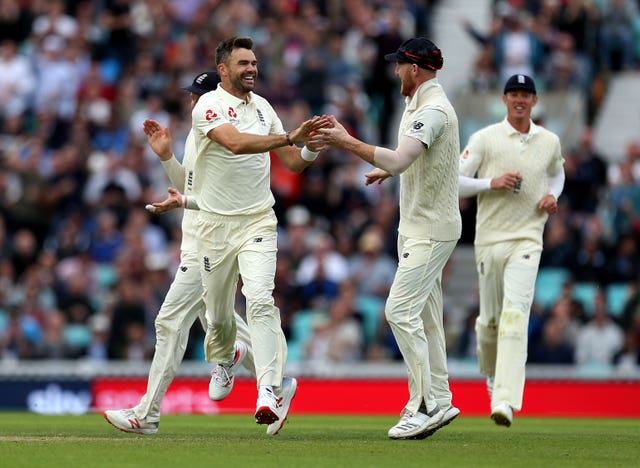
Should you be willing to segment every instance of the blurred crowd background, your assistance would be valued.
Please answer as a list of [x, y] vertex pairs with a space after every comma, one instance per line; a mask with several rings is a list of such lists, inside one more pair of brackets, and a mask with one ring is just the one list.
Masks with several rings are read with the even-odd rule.
[[[0, 0], [0, 359], [145, 360], [151, 358], [155, 342], [154, 320], [179, 262], [181, 212], [155, 217], [145, 211], [144, 204], [164, 199], [169, 182], [142, 132], [142, 120], [152, 118], [171, 129], [178, 159], [190, 125], [189, 96], [180, 89], [202, 71], [213, 69], [217, 42], [235, 34], [254, 38], [260, 74], [256, 91], [271, 101], [288, 129], [314, 114], [333, 114], [359, 138], [374, 144], [395, 145], [394, 117], [402, 106], [397, 79], [383, 57], [409, 37], [432, 34], [434, 10], [447, 0], [315, 0]], [[591, 126], [612, 75], [640, 69], [640, 25], [638, 0], [513, 0], [493, 3], [490, 23], [481, 29], [463, 19], [454, 34], [469, 34], [479, 46], [468, 86], [477, 92], [500, 92], [506, 76], [519, 71], [534, 75], [541, 90], [575, 90], [584, 97], [587, 123], [577, 146], [565, 149], [567, 179], [558, 214], [548, 220], [538, 289], [530, 326], [529, 359], [531, 363], [601, 365], [630, 371], [640, 367], [640, 139], [628, 142], [626, 159], [614, 163], [594, 149]], [[400, 361], [400, 356], [384, 318], [383, 307], [396, 267], [397, 181], [365, 188], [363, 174], [370, 168], [351, 155], [331, 149], [300, 175], [290, 173], [272, 158], [272, 184], [280, 226], [275, 295], [289, 343], [291, 360], [321, 362]], [[476, 290], [467, 291], [475, 306], [453, 311], [445, 294], [445, 318], [450, 358], [475, 360], [473, 322], [477, 313]], [[459, 248], [470, 248], [473, 237], [475, 208], [473, 200], [460, 200], [465, 229]], [[201, 325], [194, 325], [186, 359], [203, 360]], [[455, 264], [444, 279], [445, 285], [457, 281]], [[242, 314], [244, 305], [240, 294], [236, 308]]]

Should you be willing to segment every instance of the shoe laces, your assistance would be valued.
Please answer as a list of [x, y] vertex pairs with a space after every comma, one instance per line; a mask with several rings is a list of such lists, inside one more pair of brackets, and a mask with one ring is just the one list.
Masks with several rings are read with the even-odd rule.
[[404, 408], [401, 413], [400, 416], [401, 421], [403, 420], [407, 420], [413, 417], [414, 415], [414, 413], [409, 410], [405, 408]]
[[280, 398], [275, 395], [276, 394], [271, 391], [266, 390], [262, 392], [261, 391], [260, 398], [263, 399], [268, 399], [271, 404], [269, 405], [275, 407], [273, 408], [278, 408], [282, 407], [282, 402], [283, 398], [281, 396]]
[[131, 408], [127, 409], [121, 409], [120, 412], [121, 416], [128, 419], [129, 418], [137, 418], [137, 417], [134, 410]]
[[227, 366], [219, 364], [214, 368], [211, 375], [213, 379], [221, 386], [227, 386], [231, 382], [232, 376], [229, 372], [231, 366]]

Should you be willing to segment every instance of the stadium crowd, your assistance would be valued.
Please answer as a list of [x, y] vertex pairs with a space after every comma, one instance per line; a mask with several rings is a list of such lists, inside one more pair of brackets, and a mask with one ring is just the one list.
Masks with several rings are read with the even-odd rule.
[[[290, 129], [312, 114], [335, 114], [358, 138], [384, 145], [394, 141], [388, 130], [398, 103], [394, 71], [382, 58], [410, 36], [429, 36], [436, 1], [152, 0], [0, 0], [0, 359], [148, 360], [154, 348], [154, 319], [179, 261], [180, 213], [152, 217], [144, 204], [165, 198], [168, 182], [159, 162], [146, 144], [141, 121], [150, 117], [171, 129], [176, 145], [184, 141], [190, 125], [188, 98], [180, 89], [202, 71], [213, 68], [215, 44], [233, 34], [253, 37], [259, 62], [258, 93], [268, 98]], [[272, 184], [280, 226], [275, 295], [292, 352], [290, 358], [339, 362], [401, 359], [392, 336], [384, 321], [383, 305], [396, 269], [397, 203], [394, 182], [365, 188], [363, 174], [369, 168], [338, 150], [328, 150], [301, 175], [291, 173], [272, 159]], [[629, 141], [627, 159], [615, 164], [595, 152], [588, 126], [578, 146], [565, 151], [567, 177], [559, 213], [548, 220], [540, 274], [561, 273], [558, 295], [535, 303], [530, 328], [529, 363], [596, 364], [632, 369], [640, 367], [640, 141]], [[542, 89], [578, 89], [585, 97], [591, 124], [611, 77], [622, 70], [638, 70], [640, 62], [640, 6], [636, 0], [513, 0], [495, 3], [492, 23], [482, 32], [466, 23], [459, 33], [472, 35], [480, 46], [470, 84], [478, 92], [499, 90], [504, 78], [517, 71], [535, 76]], [[474, 359], [473, 319], [478, 312], [472, 308], [459, 332], [449, 334], [450, 357]], [[474, 202], [463, 202], [463, 244], [473, 239]], [[197, 323], [186, 357], [201, 361], [203, 332]], [[616, 302], [612, 291], [623, 294]]]

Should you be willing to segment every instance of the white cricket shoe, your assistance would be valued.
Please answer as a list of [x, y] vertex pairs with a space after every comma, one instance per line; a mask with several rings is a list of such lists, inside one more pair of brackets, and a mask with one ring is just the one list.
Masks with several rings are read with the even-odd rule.
[[441, 428], [449, 424], [460, 414], [460, 410], [456, 407], [452, 405], [451, 404], [444, 412], [444, 416], [440, 424], [437, 428], [436, 430]]
[[445, 414], [440, 408], [436, 407], [429, 415], [421, 412], [413, 413], [405, 409], [401, 417], [399, 422], [388, 431], [388, 437], [394, 439], [423, 439], [432, 435], [440, 426]]
[[282, 406], [282, 397], [278, 398], [271, 389], [260, 389], [256, 407], [255, 418], [257, 424], [272, 424], [279, 420], [281, 411], [279, 410]]
[[513, 418], [513, 411], [511, 407], [508, 403], [503, 402], [497, 405], [492, 408], [491, 419], [498, 425], [509, 427], [511, 425]]
[[159, 425], [158, 421], [153, 422], [149, 421], [145, 418], [140, 419], [136, 415], [133, 409], [122, 409], [120, 410], [108, 410], [103, 413], [104, 418], [113, 426], [123, 432], [142, 434], [153, 434], [157, 433]]
[[228, 364], [218, 364], [213, 370], [211, 374], [211, 379], [209, 385], [209, 396], [212, 401], [221, 401], [229, 395], [233, 387], [235, 378], [234, 373], [238, 366], [241, 364], [248, 353], [248, 347], [243, 341], [235, 341], [235, 350], [233, 359]]
[[280, 403], [278, 418], [278, 420], [268, 425], [266, 432], [269, 435], [276, 435], [285, 424], [291, 403], [297, 391], [297, 379], [290, 377], [284, 377], [282, 383]]

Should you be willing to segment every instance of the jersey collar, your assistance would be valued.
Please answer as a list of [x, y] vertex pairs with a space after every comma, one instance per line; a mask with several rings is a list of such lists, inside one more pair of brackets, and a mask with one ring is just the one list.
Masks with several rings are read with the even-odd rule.
[[230, 105], [234, 107], [238, 107], [243, 104], [250, 105], [253, 101], [253, 92], [250, 92], [248, 96], [247, 101], [245, 101], [231, 94], [222, 88], [222, 86], [218, 85], [215, 91], [219, 96], [223, 100]]
[[[512, 126], [508, 121], [506, 116], [503, 121], [503, 125], [506, 131], [509, 136], [520, 135], [522, 134]], [[539, 127], [530, 119], [530, 128], [528, 134], [533, 136], [539, 132]]]

